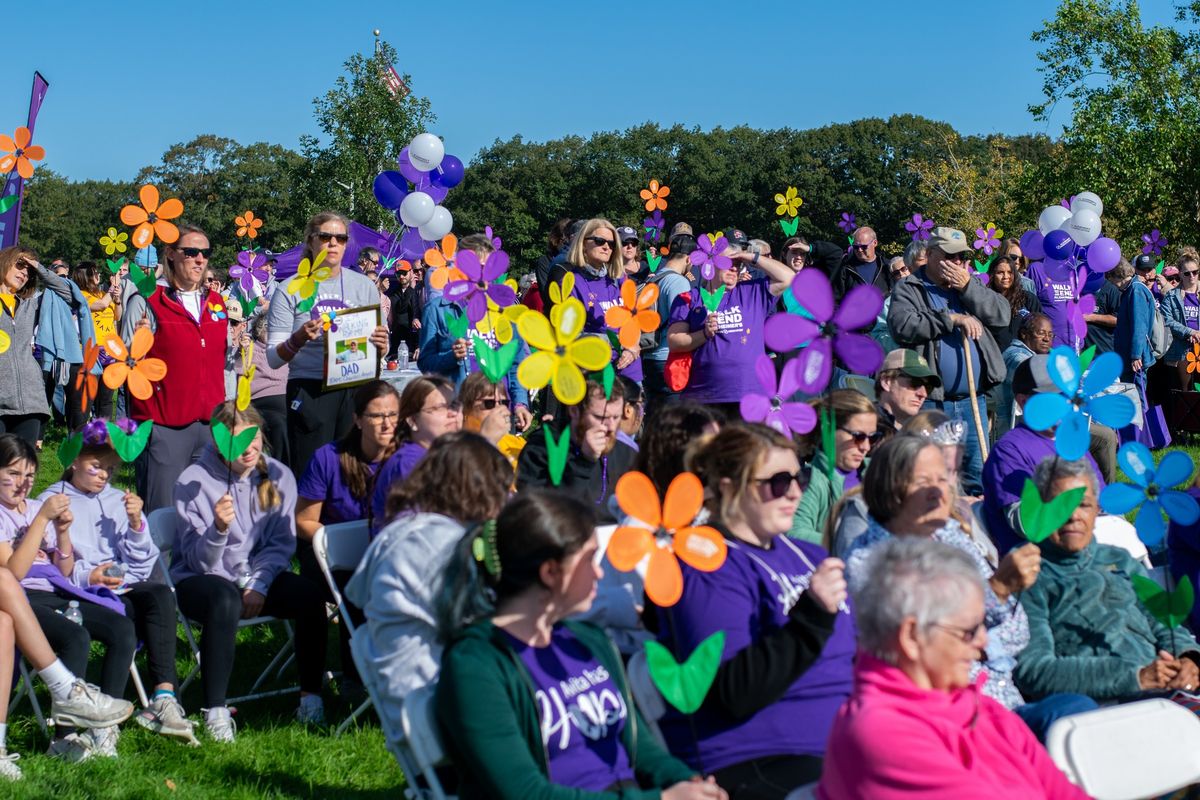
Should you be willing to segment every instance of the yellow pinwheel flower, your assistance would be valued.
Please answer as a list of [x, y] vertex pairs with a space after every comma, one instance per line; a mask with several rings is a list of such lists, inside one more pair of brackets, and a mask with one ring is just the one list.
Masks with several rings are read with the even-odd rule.
[[251, 399], [252, 383], [256, 369], [256, 365], [251, 365], [245, 374], [239, 376], [237, 380], [236, 407], [238, 411], [244, 411], [250, 405]]
[[125, 243], [129, 237], [128, 233], [118, 231], [114, 226], [107, 229], [107, 235], [101, 236], [98, 242], [104, 247], [106, 255], [111, 256], [118, 252], [123, 253], [128, 249]]
[[485, 336], [494, 331], [498, 342], [505, 345], [512, 339], [514, 326], [521, 316], [531, 309], [519, 303], [501, 309], [488, 297], [488, 311], [476, 324], [476, 330]]
[[11, 345], [11, 337], [5, 332], [0, 330], [0, 355], [8, 351]]
[[584, 399], [586, 386], [583, 372], [603, 369], [611, 360], [612, 352], [606, 338], [597, 336], [579, 338], [584, 326], [586, 315], [582, 302], [574, 297], [558, 306], [558, 322], [553, 325], [542, 313], [531, 310], [523, 314], [517, 322], [518, 331], [533, 352], [518, 367], [518, 381], [529, 390], [538, 390], [551, 383], [555, 395], [562, 404], [575, 405]]
[[548, 292], [552, 304], [549, 314], [549, 319], [554, 326], [559, 326], [558, 316], [560, 315], [559, 307], [571, 298], [575, 282], [575, 274], [569, 271], [563, 277], [560, 283], [550, 285]]
[[327, 250], [322, 250], [316, 256], [315, 260], [310, 263], [309, 259], [304, 259], [299, 263], [297, 273], [289, 282], [286, 289], [288, 293], [296, 296], [302, 301], [306, 300], [314, 295], [320, 282], [328, 279], [331, 273], [331, 268], [321, 266], [326, 256]]
[[774, 198], [778, 205], [775, 212], [780, 216], [796, 216], [798, 213], [798, 208], [802, 205], [803, 201], [798, 195], [797, 188], [790, 186], [786, 189], [786, 194], [776, 194]]

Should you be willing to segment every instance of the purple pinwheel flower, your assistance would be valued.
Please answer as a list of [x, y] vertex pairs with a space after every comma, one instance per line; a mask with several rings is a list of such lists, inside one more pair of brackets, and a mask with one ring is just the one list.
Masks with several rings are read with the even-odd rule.
[[1158, 229], [1153, 229], [1148, 234], [1143, 234], [1141, 238], [1144, 243], [1142, 250], [1142, 254], [1152, 254], [1157, 256], [1161, 255], [1164, 249], [1169, 242], [1166, 237], [1162, 235]]
[[485, 236], [490, 240], [494, 250], [500, 250], [502, 246], [502, 241], [499, 236], [495, 235], [491, 226], [485, 226]]
[[776, 314], [768, 318], [764, 330], [766, 344], [773, 350], [784, 353], [804, 344], [809, 344], [795, 360], [800, 363], [799, 388], [808, 394], [819, 394], [827, 388], [832, 373], [833, 353], [855, 374], [870, 375], [878, 369], [883, 359], [882, 347], [870, 337], [856, 332], [874, 325], [883, 304], [882, 293], [872, 285], [858, 285], [846, 294], [840, 306], [835, 309], [833, 294], [827, 277], [817, 269], [806, 269], [796, 275], [789, 288], [792, 295], [810, 315], [812, 320], [791, 312]]
[[1086, 374], [1082, 370], [1079, 357], [1071, 347], [1061, 346], [1051, 350], [1047, 364], [1049, 375], [1061, 393], [1042, 393], [1031, 396], [1024, 409], [1024, 421], [1029, 428], [1039, 431], [1055, 427], [1055, 446], [1058, 456], [1068, 460], [1081, 459], [1087, 452], [1090, 441], [1089, 422], [1091, 418], [1113, 429], [1123, 428], [1132, 421], [1136, 410], [1132, 400], [1121, 394], [1105, 394], [1106, 390], [1120, 377], [1123, 366], [1121, 357], [1113, 352], [1105, 353], [1093, 359]]
[[1121, 446], [1117, 458], [1125, 474], [1134, 481], [1134, 485], [1123, 483], [1109, 483], [1100, 494], [1100, 504], [1107, 513], [1123, 516], [1140, 507], [1134, 523], [1139, 539], [1152, 548], [1160, 544], [1166, 532], [1163, 514], [1178, 525], [1189, 526], [1200, 520], [1200, 506], [1191, 494], [1170, 488], [1186, 482], [1195, 470], [1192, 460], [1185, 452], [1175, 451], [1166, 454], [1156, 468], [1150, 449], [1138, 442], [1132, 441]]
[[94, 418], [85, 424], [81, 432], [83, 443], [90, 446], [97, 446], [107, 444], [109, 439], [109, 435], [107, 427], [107, 420], [100, 418]]
[[721, 236], [714, 242], [705, 235], [701, 235], [697, 241], [698, 249], [692, 252], [689, 257], [692, 265], [700, 267], [702, 278], [710, 281], [715, 275], [717, 270], [727, 270], [733, 267], [731, 259], [723, 254], [728, 245], [727, 237]]
[[266, 266], [266, 258], [258, 252], [247, 250], [243, 250], [238, 253], [236, 265], [229, 267], [229, 278], [238, 281], [243, 295], [247, 298], [261, 298], [265, 292], [265, 287], [269, 277]]
[[786, 436], [808, 433], [815, 427], [817, 417], [815, 410], [808, 403], [787, 401], [800, 387], [800, 359], [792, 359], [785, 364], [777, 386], [773, 360], [764, 354], [758, 357], [755, 366], [756, 375], [766, 394], [748, 393], [743, 396], [740, 402], [741, 415], [746, 421], [761, 422], [777, 430]]
[[665, 227], [665, 220], [662, 214], [661, 210], [655, 209], [653, 213], [642, 221], [646, 232], [645, 235], [646, 242], [656, 242]]
[[976, 230], [977, 239], [973, 243], [973, 247], [978, 250], [982, 249], [985, 254], [991, 255], [993, 251], [999, 247], [998, 230], [994, 225], [990, 224], [985, 228], [981, 227]]
[[926, 219], [919, 213], [914, 213], [912, 219], [905, 224], [905, 229], [912, 234], [912, 241], [923, 241], [930, 239], [930, 233], [934, 225], [932, 219]]
[[493, 283], [508, 270], [509, 256], [502, 250], [495, 251], [489, 255], [485, 264], [481, 264], [477, 255], [472, 250], [459, 250], [454, 265], [467, 276], [467, 280], [452, 281], [445, 286], [444, 297], [448, 300], [465, 306], [468, 320], [473, 324], [478, 323], [487, 313], [489, 297], [497, 306], [503, 308], [513, 304], [516, 300], [515, 292], [508, 285]]
[[1076, 196], [1072, 195], [1060, 201], [1059, 205], [1070, 210], [1072, 202], [1073, 202]]
[[836, 223], [838, 227], [846, 233], [849, 234], [857, 227], [856, 215], [849, 212], [842, 212], [840, 220]]
[[115, 421], [115, 425], [124, 433], [127, 435], [131, 435], [135, 433], [138, 427], [138, 422], [128, 417], [124, 417]]

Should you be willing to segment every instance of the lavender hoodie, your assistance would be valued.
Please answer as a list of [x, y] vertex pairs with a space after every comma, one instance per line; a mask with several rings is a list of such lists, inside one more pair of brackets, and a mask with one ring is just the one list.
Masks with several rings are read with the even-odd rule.
[[[236, 583], [243, 563], [249, 567], [250, 581], [246, 587], [265, 595], [277, 575], [288, 568], [296, 547], [295, 514], [297, 491], [294, 476], [283, 464], [265, 455], [269, 476], [281, 496], [280, 504], [267, 512], [259, 506], [257, 492], [263, 476], [255, 468], [240, 479], [234, 476], [231, 488], [228, 483], [228, 469], [213, 445], [209, 443], [198, 461], [184, 470], [175, 486], [175, 508], [181, 523], [170, 570], [174, 582], [198, 575], [216, 575]], [[218, 532], [214, 520], [214, 508], [219, 499], [228, 492], [233, 498], [236, 517], [225, 534]]]
[[66, 481], [58, 481], [47, 488], [37, 499], [42, 502], [54, 495], [64, 493], [69, 497], [71, 511], [74, 518], [70, 533], [75, 556], [75, 565], [71, 580], [77, 587], [88, 588], [90, 574], [98, 565], [108, 562], [117, 562], [126, 566], [126, 583], [135, 584], [149, 579], [160, 552], [152, 540], [147, 515], [143, 513], [141, 531], [131, 531], [124, 504], [124, 493], [110, 485], [97, 494], [85, 493]]

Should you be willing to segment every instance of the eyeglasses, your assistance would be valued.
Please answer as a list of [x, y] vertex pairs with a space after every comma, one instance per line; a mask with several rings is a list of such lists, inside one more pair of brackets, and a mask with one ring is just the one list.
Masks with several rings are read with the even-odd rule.
[[445, 412], [456, 413], [460, 411], [462, 406], [457, 402], [452, 402], [448, 404], [444, 403], [421, 409], [420, 413], [436, 414]]
[[364, 258], [360, 260], [366, 263], [377, 267], [381, 262], [377, 259]]
[[938, 628], [954, 635], [961, 641], [966, 644], [970, 644], [976, 641], [982, 633], [986, 632], [986, 626], [985, 622], [981, 622], [973, 628], [967, 628], [941, 623], [932, 623], [930, 627]]
[[597, 247], [607, 247], [611, 249], [614, 245], [613, 240], [608, 239], [601, 237], [591, 236], [586, 238]]
[[891, 275], [893, 278], [909, 274], [910, 271], [907, 265], [905, 265], [891, 271]]
[[1053, 329], [1042, 329], [1038, 330], [1037, 329], [1030, 331], [1029, 335], [1036, 339], [1052, 339], [1054, 335]]
[[[905, 374], [901, 374], [898, 378], [899, 382], [911, 390], [915, 390], [923, 387], [928, 390], [930, 384], [926, 380]], [[855, 436], [855, 434], [850, 435]]]
[[876, 444], [883, 438], [883, 434], [879, 431], [868, 433], [857, 431], [853, 431], [843, 428], [838, 429], [847, 434], [853, 441], [856, 445], [860, 445], [865, 442], [869, 442], [872, 445]]
[[340, 243], [345, 244], [349, 239], [349, 235], [344, 233], [335, 233], [320, 231], [313, 233], [313, 236], [323, 243], [328, 243], [335, 239]]
[[210, 255], [213, 248], [182, 247], [178, 249], [185, 257], [196, 258], [202, 255], [206, 260]]
[[394, 421], [400, 417], [399, 412], [370, 412], [362, 414], [362, 417], [372, 422]]
[[1181, 273], [1187, 276], [1195, 276], [1200, 275], [1200, 270], [1186, 270]]
[[943, 260], [958, 263], [964, 263], [969, 259], [965, 252], [951, 254], [943, 253]]
[[788, 492], [793, 482], [803, 491], [807, 488], [811, 477], [811, 468], [803, 468], [796, 473], [780, 472], [766, 478], [754, 478], [755, 484], [767, 486], [772, 499], [778, 499], [784, 497]]
[[875, 245], [877, 242], [877, 240], [873, 240], [866, 243], [858, 244], [860, 243], [853, 243], [853, 248], [856, 250], [860, 250], [864, 251]]
[[503, 405], [507, 406], [508, 401], [507, 398], [497, 399], [499, 398], [486, 398], [475, 401], [485, 410], [493, 410], [499, 405]]
[[626, 240], [622, 242], [622, 247], [638, 247], [638, 240], [634, 239], [629, 239], [631, 240]]

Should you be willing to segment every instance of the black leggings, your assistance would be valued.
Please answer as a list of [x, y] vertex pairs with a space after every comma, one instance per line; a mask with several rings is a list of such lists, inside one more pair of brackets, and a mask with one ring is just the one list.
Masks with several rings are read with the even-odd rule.
[[728, 766], [713, 773], [718, 784], [727, 791], [731, 800], [772, 800], [785, 797], [794, 789], [821, 779], [822, 759], [814, 756], [796, 755], [782, 755], [765, 757]]
[[100, 686], [102, 692], [118, 698], [124, 694], [137, 642], [137, 635], [133, 621], [118, 613], [91, 602], [81, 601], [79, 605], [84, 625], [77, 625], [55, 611], [65, 611], [73, 597], [39, 590], [26, 590], [29, 603], [51, 647], [67, 668], [78, 677], [86, 675], [89, 652], [92, 638], [105, 645], [105, 654], [102, 662]]
[[141, 582], [131, 586], [128, 592], [121, 595], [121, 599], [126, 609], [126, 617], [132, 619], [138, 639], [144, 644], [152, 686], [163, 684], [177, 685], [176, 663], [177, 619], [174, 595], [166, 584]]
[[[242, 593], [233, 582], [215, 575], [201, 575], [183, 579], [176, 584], [178, 604], [185, 616], [204, 627], [200, 642], [202, 690], [206, 709], [225, 706], [229, 680], [233, 670], [237, 625], [242, 616]], [[268, 590], [261, 614], [295, 620], [295, 650], [301, 691], [311, 693], [320, 693], [326, 658], [326, 618], [324, 592], [311, 581], [296, 574], [284, 571], [279, 574]]]
[[41, 438], [42, 425], [46, 418], [43, 414], [0, 414], [0, 434], [10, 433], [27, 442], [32, 446]]

